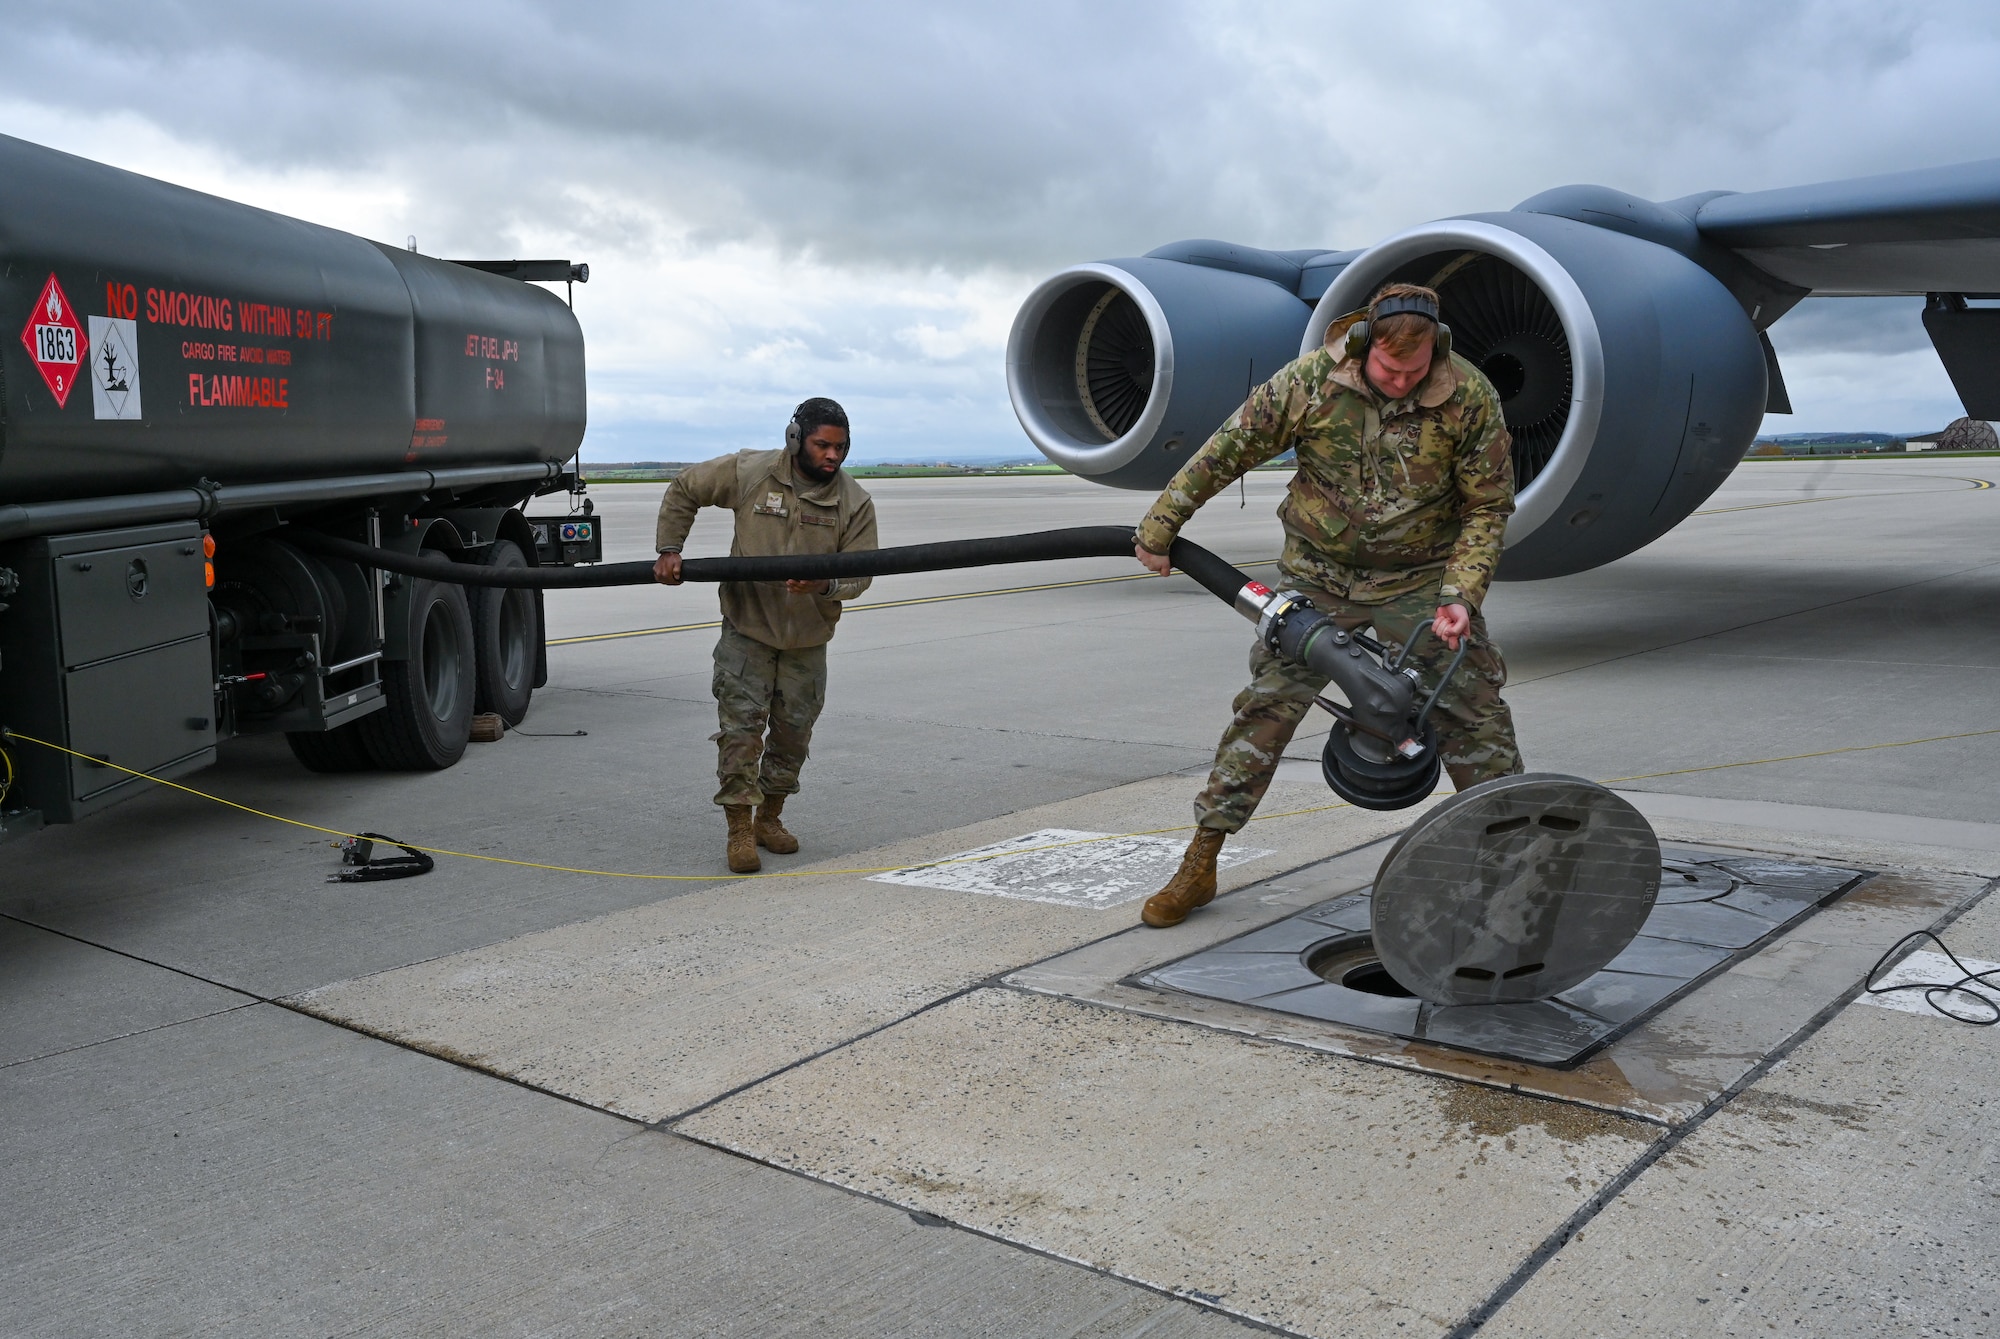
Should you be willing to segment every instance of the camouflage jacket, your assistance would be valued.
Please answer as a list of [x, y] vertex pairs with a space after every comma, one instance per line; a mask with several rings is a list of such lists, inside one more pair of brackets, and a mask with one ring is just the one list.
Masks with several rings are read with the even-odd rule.
[[[870, 550], [878, 547], [875, 511], [870, 495], [843, 470], [827, 482], [815, 482], [797, 473], [789, 450], [743, 451], [691, 466], [671, 483], [662, 500], [655, 534], [659, 551], [678, 550], [685, 541], [700, 507], [713, 506], [730, 509], [735, 517], [731, 556], [772, 556]], [[839, 580], [828, 594], [792, 594], [782, 581], [721, 583], [720, 600], [723, 617], [744, 636], [782, 650], [803, 649], [830, 641], [841, 614], [841, 601], [855, 598], [869, 588], [869, 578]]]
[[1279, 513], [1287, 538], [1282, 570], [1289, 580], [1365, 603], [1380, 602], [1441, 581], [1440, 600], [1479, 609], [1500, 556], [1506, 520], [1514, 508], [1511, 444], [1495, 389], [1477, 369], [1457, 355], [1435, 362], [1429, 375], [1405, 398], [1385, 404], [1363, 377], [1359, 358], [1339, 361], [1324, 347], [1293, 362], [1260, 387], [1173, 478], [1136, 531], [1140, 546], [1163, 554], [1196, 509], [1249, 470], [1292, 449], [1299, 464]]

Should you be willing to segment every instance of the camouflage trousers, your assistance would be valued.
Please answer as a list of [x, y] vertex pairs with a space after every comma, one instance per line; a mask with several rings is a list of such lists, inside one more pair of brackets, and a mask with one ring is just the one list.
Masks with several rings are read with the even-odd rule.
[[[1248, 662], [1253, 680], [1234, 700], [1234, 717], [1221, 738], [1209, 780], [1194, 804], [1197, 825], [1232, 833], [1243, 828], [1267, 791], [1287, 744], [1327, 681], [1256, 643]], [[1510, 709], [1499, 694], [1507, 676], [1501, 652], [1487, 637], [1483, 618], [1475, 614], [1471, 624], [1472, 650], [1433, 712], [1444, 762], [1468, 767], [1478, 782], [1522, 771]], [[1438, 606], [1434, 585], [1378, 604], [1362, 604], [1318, 590], [1301, 590], [1318, 609], [1331, 615], [1341, 627], [1351, 630], [1371, 624], [1381, 641], [1402, 643]], [[1425, 672], [1425, 684], [1433, 684], [1454, 654], [1426, 631], [1411, 659]]]
[[826, 646], [822, 645], [796, 650], [779, 650], [748, 637], [725, 622], [714, 653], [712, 689], [718, 705], [719, 731], [710, 738], [718, 745], [717, 771], [720, 787], [713, 802], [725, 806], [760, 804], [765, 796], [791, 795], [799, 792], [799, 772], [808, 755], [813, 727], [824, 705], [827, 677]]

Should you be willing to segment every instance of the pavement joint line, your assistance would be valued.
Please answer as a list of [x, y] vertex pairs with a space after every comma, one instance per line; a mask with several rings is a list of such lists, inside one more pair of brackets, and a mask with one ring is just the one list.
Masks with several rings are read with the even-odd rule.
[[296, 995], [261, 1001], [299, 1017], [487, 1078], [622, 1122], [638, 1133], [654, 1128], [641, 1119], [596, 1105], [560, 1091], [542, 1086], [491, 1068], [462, 1053], [443, 1053], [350, 1020], [328, 1016], [305, 1007]]
[[[469, 1057], [446, 1056], [353, 1023], [316, 1013], [293, 1002], [296, 996], [266, 996], [11, 914], [0, 912], [0, 919], [8, 920], [245, 997], [243, 1004], [124, 1035], [136, 1036], [208, 1017], [215, 1017], [260, 1005], [271, 1005], [291, 1013], [465, 1069], [645, 1128], [645, 1123], [473, 1063]], [[49, 1054], [57, 1055], [124, 1038], [108, 1038]], [[0, 1065], [2, 1069], [47, 1056]]]
[[[651, 1123], [653, 1128], [666, 1129], [788, 1072], [874, 1036], [953, 1001], [985, 989], [1016, 989], [1005, 984], [1006, 977], [1133, 932], [1137, 927], [1128, 923], [1098, 936], [1022, 964], [1004, 967], [930, 1002], [786, 1064], [687, 1109]], [[1331, 859], [1338, 859], [1390, 839], [1380, 838], [1270, 874], [1254, 883], [1283, 878]], [[909, 867], [913, 869], [928, 868], [943, 861]], [[1076, 846], [1083, 842], [1057, 843]]]
[[921, 724], [939, 727], [1030, 738], [1157, 749], [1166, 749], [1208, 755], [1213, 753], [1209, 746], [1072, 734], [1054, 731], [985, 725], [963, 720], [933, 720], [920, 717], [887, 715], [879, 713], [824, 712], [820, 719], [833, 718], [846, 721], [875, 722], [886, 721], [901, 724]]
[[1908, 740], [1849, 746], [1785, 756], [1735, 762], [1712, 764], [1608, 779], [1599, 783], [1607, 787], [1644, 779], [1651, 779], [1810, 759], [1855, 752], [1914, 746], [1924, 744], [2000, 734], [2000, 727]]
[[[1854, 1003], [1869, 981], [1866, 973], [1827, 1004], [1711, 1100], [1702, 1109], [1640, 1154], [1626, 1169], [1591, 1196], [1555, 1230], [1483, 1301], [1441, 1339], [1470, 1339], [1539, 1273], [1567, 1244], [1642, 1175], [1777, 1066]], [[2000, 887], [2000, 879], [1993, 879], [1957, 906], [1948, 909], [1926, 928], [1938, 935]]]
[[48, 1060], [119, 1041], [125, 1040], [255, 1007], [264, 1001], [252, 999], [235, 1005], [110, 1036], [36, 1055], [0, 1063], [0, 1070]]
[[149, 958], [11, 913], [0, 913], [1, 918], [136, 962], [194, 980], [210, 986], [244, 996], [251, 1003], [273, 1003], [273, 998], [204, 976], [199, 973]]
[[[1030, 593], [1150, 579], [1156, 575], [1149, 571], [1131, 574], [919, 597], [846, 606], [843, 613], [855, 613], [1026, 593]], [[595, 634], [589, 634], [546, 640], [548, 646], [562, 646], [627, 639], [698, 630], [720, 628], [721, 620]], [[1242, 569], [1277, 565], [1280, 559], [1267, 559], [1235, 564]]]
[[[1085, 838], [1010, 851], [933, 860], [913, 866], [826, 868], [814, 866], [767, 872], [688, 875], [587, 869], [453, 850], [420, 842], [399, 843], [433, 854], [514, 867], [587, 876], [681, 883], [749, 882], [774, 879], [872, 875], [950, 864], [979, 863], [1025, 853], [1110, 840], [1193, 830], [1195, 824], [1186, 824], [1158, 829]], [[95, 764], [268, 821], [356, 842], [364, 835], [288, 818], [97, 757]], [[66, 747], [23, 734], [0, 732], [0, 741], [19, 740], [79, 759], [86, 756]], [[1254, 816], [1250, 821], [1266, 821], [1352, 807], [1343, 801], [1275, 814]]]
[[1556, 678], [1679, 647], [1799, 616], [1907, 590], [2000, 566], [2000, 561], [1982, 563], [1886, 588], [1774, 614], [1742, 623], [1577, 665], [1530, 678], [1510, 681], [1509, 686], [1516, 688], [1543, 683]]
[[672, 1132], [673, 1126], [767, 1082], [885, 1031], [987, 987], [991, 977], [977, 980], [901, 1014], [750, 1079], [684, 1110], [648, 1123], [649, 1128]]
[[772, 1161], [746, 1151], [659, 1126], [647, 1126], [647, 1130], [821, 1187], [901, 1213], [919, 1225], [955, 1231], [1083, 1271], [1221, 1316], [1255, 1331], [1298, 1339], [1314, 1339], [1309, 1332], [1289, 1328], [1227, 1307], [1211, 1294], [1178, 1291], [1137, 1276], [1125, 1274], [1087, 1260], [1083, 1260], [909, 1206], [866, 1190]]

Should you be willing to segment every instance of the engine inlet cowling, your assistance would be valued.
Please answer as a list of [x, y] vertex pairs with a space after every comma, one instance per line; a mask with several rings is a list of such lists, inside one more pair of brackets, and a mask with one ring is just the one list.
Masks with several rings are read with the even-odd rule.
[[1074, 266], [1043, 282], [1024, 303], [1010, 335], [1006, 364], [1010, 397], [1023, 428], [1042, 454], [1072, 472], [1110, 486], [1156, 489], [1239, 407], [1251, 389], [1294, 358], [1310, 308], [1289, 289], [1259, 276], [1157, 257], [1142, 257]]
[[1437, 221], [1397, 235], [1359, 255], [1328, 287], [1305, 331], [1300, 352], [1318, 348], [1334, 318], [1363, 306], [1384, 282], [1413, 282], [1438, 290], [1442, 317], [1453, 331], [1453, 352], [1484, 372], [1498, 396], [1511, 438], [1517, 500], [1499, 576], [1536, 579], [1585, 570], [1633, 552], [1672, 528], [1712, 493], [1749, 447], [1763, 415], [1766, 381], [1762, 347], [1742, 307], [1721, 283], [1683, 255], [1650, 241], [1546, 214], [1511, 212]]

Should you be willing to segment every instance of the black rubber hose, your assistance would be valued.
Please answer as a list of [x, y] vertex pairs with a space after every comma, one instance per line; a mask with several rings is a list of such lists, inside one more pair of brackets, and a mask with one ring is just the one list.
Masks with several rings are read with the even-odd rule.
[[1237, 596], [1253, 579], [1210, 551], [1185, 539], [1177, 538], [1171, 546], [1169, 557], [1174, 567], [1185, 572], [1199, 584], [1226, 603], [1234, 604]]
[[[1127, 526], [1098, 526], [831, 554], [690, 559], [682, 563], [683, 579], [694, 582], [812, 580], [866, 577], [1027, 562], [1131, 555], [1134, 531]], [[307, 549], [387, 571], [472, 587], [583, 588], [653, 584], [653, 562], [626, 562], [575, 568], [552, 566], [509, 569], [454, 562], [440, 555], [399, 553], [325, 535], [296, 526], [281, 532], [285, 539]], [[1230, 601], [1247, 579], [1220, 559], [1182, 540], [1174, 550], [1177, 565], [1189, 558], [1235, 575], [1235, 583], [1226, 594], [1208, 580], [1195, 578]]]

